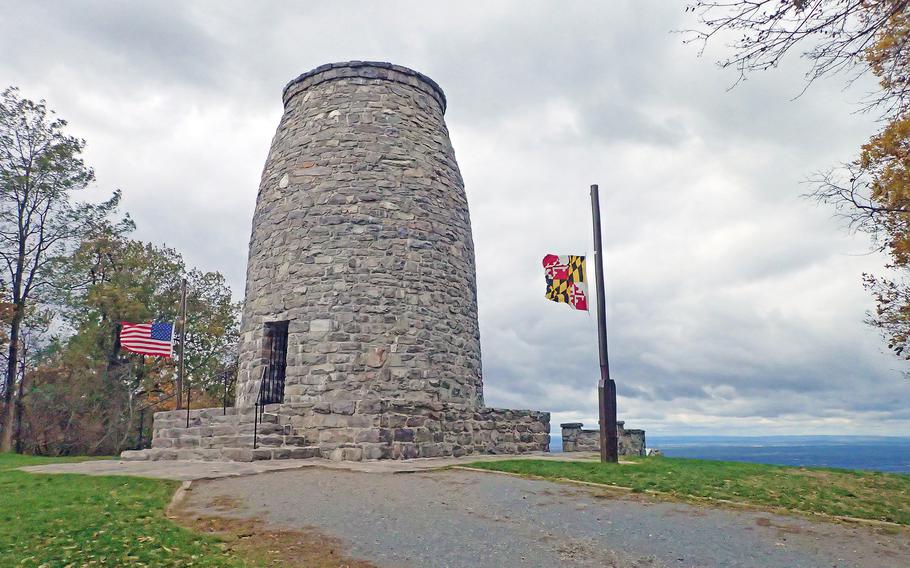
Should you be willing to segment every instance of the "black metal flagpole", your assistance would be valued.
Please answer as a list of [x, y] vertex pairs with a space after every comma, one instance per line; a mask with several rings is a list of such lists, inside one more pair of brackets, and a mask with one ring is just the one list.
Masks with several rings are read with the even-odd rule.
[[[178, 339], [178, 345], [179, 359], [177, 371], [176, 392], [176, 409], [179, 410], [182, 408], [184, 372], [183, 357], [183, 346], [186, 312], [186, 279], [184, 278], [181, 283], [181, 293], [179, 310], [180, 314], [178, 321], [180, 328], [180, 335]], [[173, 333], [177, 334], [177, 329], [173, 329]]]
[[610, 378], [607, 344], [605, 295], [603, 271], [603, 261], [598, 184], [591, 185], [591, 196], [593, 216], [594, 235], [595, 274], [597, 293], [597, 313], [600, 378], [598, 387], [600, 432], [600, 446], [601, 462], [618, 462], [618, 454], [616, 392], [615, 382]]

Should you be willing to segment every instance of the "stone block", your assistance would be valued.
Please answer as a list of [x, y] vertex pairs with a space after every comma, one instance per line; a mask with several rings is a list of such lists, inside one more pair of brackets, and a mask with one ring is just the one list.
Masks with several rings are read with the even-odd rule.
[[306, 459], [318, 457], [320, 456], [320, 451], [319, 447], [289, 447], [289, 458], [294, 459]]
[[347, 401], [336, 401], [331, 403], [331, 411], [334, 413], [344, 415], [349, 415], [354, 414], [355, 408], [355, 401], [345, 400]]
[[245, 448], [224, 448], [221, 453], [223, 458], [230, 461], [247, 462], [253, 461], [253, 454], [251, 449]]
[[178, 456], [178, 452], [174, 450], [158, 450], [149, 454], [149, 458], [154, 461], [165, 460], [175, 460], [180, 459]]
[[444, 434], [442, 432], [438, 432], [439, 438], [440, 439], [436, 440], [433, 432], [426, 428], [417, 428], [413, 430], [413, 436], [412, 440], [399, 440], [402, 441], [415, 441], [419, 443], [424, 443], [428, 442], [437, 441], [441, 442], [444, 438]]
[[383, 426], [389, 428], [403, 428], [407, 426], [408, 416], [403, 414], [384, 414], [382, 420], [383, 418]]
[[392, 457], [392, 449], [389, 444], [381, 443], [377, 444], [371, 443], [365, 443], [361, 445], [363, 451], [362, 458], [365, 460], [384, 459], [388, 459]]
[[[410, 427], [415, 427], [424, 426], [428, 419], [424, 416], [411, 416], [406, 419], [405, 426]], [[456, 428], [453, 424], [451, 428]]]
[[217, 436], [236, 435], [238, 432], [239, 425], [222, 424], [220, 425], [215, 425], [211, 427], [210, 432], [210, 436]]
[[415, 439], [415, 432], [413, 429], [401, 428], [396, 428], [394, 431], [394, 438], [393, 438], [395, 442], [413, 442]]
[[378, 399], [363, 399], [357, 402], [357, 408], [356, 412], [359, 414], [380, 414], [384, 409], [384, 405], [382, 400]]
[[201, 452], [197, 450], [185, 449], [180, 449], [176, 451], [176, 459], [181, 460], [201, 460], [203, 456]]
[[392, 459], [411, 459], [419, 457], [419, 450], [417, 445], [413, 443], [400, 443], [396, 442], [392, 444]]
[[333, 320], [327, 319], [319, 319], [311, 321], [309, 326], [310, 332], [323, 333], [332, 332], [334, 324]]
[[129, 450], [121, 452], [120, 457], [122, 460], [129, 461], [145, 461], [149, 459], [149, 453], [144, 450]]
[[272, 448], [261, 448], [249, 450], [251, 454], [252, 460], [263, 460], [272, 459]]
[[445, 454], [442, 444], [432, 443], [423, 443], [418, 445], [419, 456], [423, 458], [427, 458], [438, 457]]
[[290, 449], [285, 447], [278, 447], [273, 449], [272, 448], [271, 459], [289, 459], [291, 455]]
[[318, 438], [320, 443], [326, 442], [336, 444], [349, 443], [353, 443], [355, 439], [353, 430], [344, 428], [333, 428], [319, 431]]
[[362, 448], [358, 447], [346, 447], [342, 449], [342, 460], [347, 461], [361, 461], [363, 458], [363, 452]]
[[361, 429], [356, 431], [353, 442], [357, 443], [378, 443], [382, 440], [380, 438], [381, 430], [377, 428], [371, 428], [367, 429]]
[[283, 444], [284, 440], [283, 436], [277, 435], [269, 435], [267, 436], [260, 436], [257, 441], [259, 446], [279, 446]]

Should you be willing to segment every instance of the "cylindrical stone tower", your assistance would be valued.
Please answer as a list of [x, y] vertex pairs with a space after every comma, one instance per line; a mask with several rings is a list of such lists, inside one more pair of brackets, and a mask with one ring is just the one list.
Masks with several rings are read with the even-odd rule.
[[467, 404], [469, 408], [482, 406], [482, 382], [473, 243], [465, 191], [443, 117], [447, 100], [437, 84], [418, 72], [388, 63], [352, 62], [324, 65], [293, 79], [283, 91], [284, 111], [265, 164], [253, 219], [242, 322], [237, 406], [250, 406], [256, 401], [262, 376], [283, 380], [283, 402], [339, 401], [382, 398]]

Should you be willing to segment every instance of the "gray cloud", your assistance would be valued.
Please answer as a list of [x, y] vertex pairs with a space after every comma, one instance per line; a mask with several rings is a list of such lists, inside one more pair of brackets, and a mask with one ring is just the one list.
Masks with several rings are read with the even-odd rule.
[[654, 433], [910, 433], [910, 415], [903, 404], [910, 388], [901, 363], [884, 352], [875, 331], [861, 323], [872, 302], [860, 286], [860, 272], [881, 270], [884, 258], [867, 254], [868, 242], [845, 233], [829, 211], [800, 199], [807, 175], [851, 157], [876, 126], [869, 117], [852, 113], [871, 81], [844, 92], [840, 80], [820, 82], [799, 99], [803, 68], [798, 60], [727, 90], [735, 78], [712, 65], [723, 45], [712, 45], [702, 58], [673, 31], [690, 26], [681, 4], [653, 1], [593, 5], [585, 3], [508, 2], [443, 6], [420, 2], [367, 3], [288, 2], [17, 3], [6, 8], [0, 30], [0, 83], [20, 85], [27, 96], [46, 99], [89, 144], [87, 156], [98, 172], [97, 197], [117, 186], [125, 190], [125, 206], [139, 222], [138, 237], [177, 246], [193, 264], [225, 273], [238, 296], [242, 295], [250, 220], [262, 166], [281, 111], [280, 92], [287, 80], [321, 63], [351, 59], [383, 59], [416, 68], [440, 82], [450, 100], [447, 119], [468, 192], [474, 226], [487, 403], [552, 410], [555, 420], [596, 421], [596, 340], [594, 318], [545, 301], [540, 260], [544, 253], [592, 253], [588, 184], [600, 182], [603, 198], [612, 372], [619, 383], [621, 417]]

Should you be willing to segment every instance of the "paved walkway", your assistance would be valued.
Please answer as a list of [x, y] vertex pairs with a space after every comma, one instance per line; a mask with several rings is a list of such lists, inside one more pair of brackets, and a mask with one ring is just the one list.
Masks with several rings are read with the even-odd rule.
[[263, 460], [250, 462], [200, 461], [164, 460], [160, 461], [91, 460], [81, 462], [22, 467], [23, 470], [38, 473], [73, 473], [91, 475], [120, 475], [188, 481], [250, 475], [272, 471], [318, 467], [370, 473], [410, 473], [467, 464], [472, 462], [511, 459], [532, 459], [589, 460], [598, 459], [594, 453], [554, 454], [541, 452], [521, 455], [499, 455], [467, 456], [459, 458], [433, 458], [406, 460], [390, 460], [355, 462], [341, 462], [319, 459], [291, 460]]
[[[313, 527], [342, 540], [350, 554], [387, 567], [553, 567], [557, 566], [797, 568], [848, 567], [905, 568], [910, 565], [910, 533], [900, 530], [895, 535], [873, 527], [810, 521], [802, 518], [736, 510], [707, 508], [649, 500], [639, 496], [608, 493], [598, 489], [461, 470], [426, 471], [403, 475], [376, 474], [320, 468], [309, 468], [251, 476], [194, 482], [183, 504], [192, 513], [261, 519], [273, 526], [305, 529]], [[224, 502], [234, 507], [225, 513]]]

